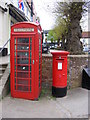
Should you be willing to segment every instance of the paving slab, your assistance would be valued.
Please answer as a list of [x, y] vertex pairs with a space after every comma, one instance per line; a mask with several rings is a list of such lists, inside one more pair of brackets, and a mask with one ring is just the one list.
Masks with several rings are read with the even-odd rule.
[[37, 101], [33, 101], [20, 99], [14, 99], [10, 97], [8, 97], [3, 100], [2, 109], [3, 113], [2, 115], [4, 119], [4, 117], [7, 118], [53, 118], [51, 117], [55, 118], [59, 118], [62, 116], [62, 112], [60, 115], [60, 112], [54, 104], [55, 103], [51, 100], [45, 99], [45, 98], [41, 100]]
[[88, 90], [86, 89], [80, 88], [76, 88], [78, 89], [74, 89], [69, 91], [68, 92], [66, 97], [56, 99], [58, 105], [61, 104], [62, 105], [62, 109], [63, 108], [69, 112], [70, 116], [70, 118], [76, 118], [74, 117], [80, 118], [84, 117], [82, 118], [88, 118], [88, 103], [89, 105], [88, 98]]
[[88, 90], [80, 88], [79, 88], [72, 90], [68, 91], [68, 93], [66, 97], [60, 98], [55, 99], [46, 97], [40, 98], [40, 100], [39, 101], [35, 101], [20, 99], [12, 98], [10, 95], [6, 97], [2, 100], [2, 117], [5, 118], [87, 118], [88, 116]]

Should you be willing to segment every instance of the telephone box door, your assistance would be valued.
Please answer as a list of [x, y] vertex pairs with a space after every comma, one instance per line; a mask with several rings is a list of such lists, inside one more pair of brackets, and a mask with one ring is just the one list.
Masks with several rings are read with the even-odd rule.
[[12, 64], [11, 63], [12, 70], [11, 75], [12, 79], [11, 84], [11, 95], [14, 97], [18, 97], [22, 98], [20, 97], [27, 98], [25, 99], [32, 98], [33, 100], [34, 96], [34, 36], [28, 36], [30, 37], [25, 36], [21, 37], [23, 36], [13, 36], [12, 38], [13, 40], [11, 42], [11, 50], [12, 58], [11, 56], [12, 62], [11, 60]]

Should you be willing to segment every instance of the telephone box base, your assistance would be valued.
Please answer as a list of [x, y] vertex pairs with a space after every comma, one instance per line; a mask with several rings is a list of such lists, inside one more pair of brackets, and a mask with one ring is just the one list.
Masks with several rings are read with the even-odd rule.
[[62, 97], [66, 96], [67, 92], [67, 87], [61, 88], [57, 88], [53, 86], [52, 87], [52, 95], [55, 97]]

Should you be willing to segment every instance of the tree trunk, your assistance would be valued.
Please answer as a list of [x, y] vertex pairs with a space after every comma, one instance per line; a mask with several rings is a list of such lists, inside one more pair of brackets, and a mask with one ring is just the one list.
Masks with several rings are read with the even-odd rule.
[[61, 46], [62, 50], [65, 50], [65, 36], [66, 35], [62, 34], [62, 45]]
[[82, 32], [79, 22], [81, 22], [77, 19], [73, 19], [75, 20], [71, 21], [72, 25], [71, 23], [70, 29], [68, 33], [67, 41], [67, 45], [66, 49], [72, 53], [73, 54], [81, 54], [83, 49], [83, 47], [80, 41], [81, 36]]

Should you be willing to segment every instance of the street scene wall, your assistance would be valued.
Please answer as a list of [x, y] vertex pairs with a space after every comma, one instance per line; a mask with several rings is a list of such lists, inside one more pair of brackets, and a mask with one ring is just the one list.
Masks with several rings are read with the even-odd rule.
[[[82, 83], [82, 71], [84, 67], [88, 66], [88, 55], [69, 55], [68, 57], [68, 61], [67, 76], [67, 88], [70, 89], [77, 87], [80, 87]], [[48, 55], [43, 55], [42, 58], [42, 86], [48, 89], [51, 89], [52, 85], [52, 57], [51, 53], [50, 55], [46, 54]]]

